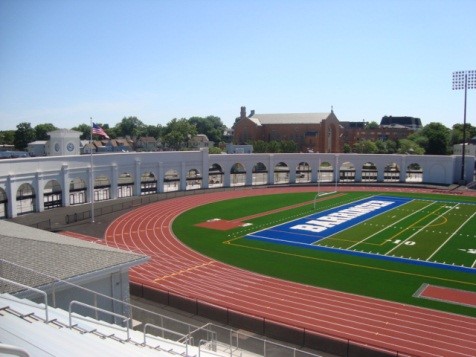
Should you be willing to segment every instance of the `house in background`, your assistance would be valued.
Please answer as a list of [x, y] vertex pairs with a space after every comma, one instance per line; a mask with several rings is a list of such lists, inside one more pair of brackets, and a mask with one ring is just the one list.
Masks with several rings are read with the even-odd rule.
[[196, 135], [190, 139], [189, 144], [189, 148], [193, 149], [194, 150], [199, 150], [203, 148], [210, 148], [214, 146], [214, 142], [209, 140], [207, 136], [204, 134], [198, 134]]
[[158, 144], [157, 140], [153, 137], [139, 137], [135, 142], [135, 147], [136, 151], [157, 151], [158, 149]]

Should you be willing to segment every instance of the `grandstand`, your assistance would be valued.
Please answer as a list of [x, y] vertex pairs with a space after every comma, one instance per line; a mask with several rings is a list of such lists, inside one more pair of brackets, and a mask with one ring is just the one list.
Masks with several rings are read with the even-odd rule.
[[128, 270], [132, 266], [147, 262], [146, 256], [116, 249], [92, 242], [74, 239], [62, 235], [44, 231], [0, 220], [0, 243], [2, 247], [0, 255], [0, 354], [22, 356], [83, 356], [90, 355], [113, 356], [123, 355], [134, 356], [264, 356], [269, 349], [301, 357], [317, 355], [253, 336], [245, 331], [237, 331], [212, 323], [196, 325], [145, 309], [137, 305], [130, 304]]

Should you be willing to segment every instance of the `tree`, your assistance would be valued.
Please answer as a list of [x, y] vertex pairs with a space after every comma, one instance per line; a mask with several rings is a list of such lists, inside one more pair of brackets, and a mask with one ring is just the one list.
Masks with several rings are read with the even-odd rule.
[[267, 152], [270, 153], [279, 153], [280, 151], [280, 145], [278, 141], [273, 140], [269, 142], [268, 143], [267, 148]]
[[183, 118], [179, 120], [174, 118], [166, 125], [164, 129], [164, 133], [162, 137], [165, 147], [174, 150], [180, 150], [184, 148], [188, 147], [188, 143], [191, 138], [197, 134], [197, 130], [195, 125], [191, 124], [187, 119]]
[[358, 153], [363, 153], [368, 154], [377, 153], [378, 149], [377, 150], [377, 146], [373, 141], [369, 140], [363, 140], [355, 143], [353, 148], [353, 152]]
[[[459, 144], [463, 142], [463, 124], [455, 124], [452, 128], [451, 135], [451, 139], [450, 144], [452, 145]], [[466, 124], [465, 137], [467, 143], [471, 138], [472, 138], [476, 136], [476, 127], [474, 127], [469, 123]]]
[[8, 130], [4, 131], [0, 131], [0, 145], [13, 145], [14, 143], [14, 139], [15, 131], [13, 130]]
[[39, 124], [34, 127], [35, 132], [36, 140], [48, 140], [49, 138], [48, 134], [47, 133], [58, 129], [57, 127], [50, 123], [47, 123], [43, 124]]
[[159, 124], [157, 125], [149, 125], [145, 126], [144, 130], [142, 134], [144, 136], [155, 137], [153, 138], [158, 139], [162, 134], [164, 130], [164, 128]]
[[221, 154], [222, 152], [222, 150], [218, 147], [212, 147], [210, 148], [209, 149], [209, 154]]
[[375, 129], [379, 128], [379, 124], [377, 122], [373, 121], [370, 121], [372, 122], [368, 122], [365, 126], [365, 129]]
[[16, 149], [21, 150], [25, 150], [30, 142], [33, 142], [35, 139], [35, 131], [31, 126], [31, 124], [26, 122], [21, 122], [23, 123], [18, 124], [14, 136], [14, 144]]
[[80, 132], [81, 132], [80, 139], [83, 140], [89, 140], [91, 135], [91, 126], [88, 124], [80, 124], [79, 126], [75, 127], [74, 127], [71, 129]]
[[267, 143], [264, 141], [262, 140], [258, 140], [252, 143], [253, 147], [253, 152], [258, 153], [266, 153], [267, 151]]
[[387, 153], [389, 154], [393, 154], [397, 152], [397, 143], [395, 141], [391, 140], [386, 140], [385, 143], [386, 143]]
[[120, 123], [116, 124], [113, 130], [114, 136], [119, 137], [123, 137], [127, 136], [136, 137], [145, 136], [146, 132], [146, 125], [136, 117], [124, 117]]
[[343, 152], [346, 153], [350, 153], [352, 152], [352, 148], [351, 147], [348, 143], [344, 143], [343, 148]]
[[[409, 138], [421, 146], [425, 149], [425, 153], [429, 155], [445, 155], [449, 152], [449, 148], [451, 133], [450, 129], [449, 129], [442, 124], [437, 122], [433, 122], [428, 124], [416, 133], [411, 135]], [[426, 138], [426, 145], [424, 142], [423, 138]]]
[[287, 141], [281, 141], [280, 144], [280, 152], [285, 153], [295, 153], [298, 151], [298, 147], [296, 143], [294, 141], [290, 140], [285, 140]]
[[397, 152], [400, 154], [406, 154], [421, 155], [425, 154], [425, 150], [416, 143], [413, 141], [409, 139], [400, 139], [398, 143], [398, 148]]
[[208, 138], [210, 140], [216, 143], [221, 142], [223, 138], [223, 134], [226, 128], [226, 127], [222, 122], [220, 118], [215, 116], [207, 116], [206, 118], [198, 117], [193, 117], [189, 118], [189, 122], [194, 125], [195, 125], [199, 134], [205, 134]]

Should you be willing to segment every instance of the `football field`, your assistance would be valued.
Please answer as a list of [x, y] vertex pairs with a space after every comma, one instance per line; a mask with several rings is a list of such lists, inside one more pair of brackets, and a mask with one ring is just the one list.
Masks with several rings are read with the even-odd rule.
[[249, 238], [287, 244], [309, 246], [310, 248], [323, 247], [370, 254], [376, 257], [393, 257], [406, 260], [437, 263], [454, 266], [474, 268], [476, 264], [476, 204], [385, 196], [374, 196], [368, 198], [330, 209], [289, 222], [246, 235]]
[[419, 298], [422, 286], [431, 285], [476, 293], [476, 198], [462, 195], [445, 195], [428, 193], [366, 192], [341, 192], [316, 196], [316, 192], [253, 196], [221, 201], [197, 207], [182, 214], [174, 220], [173, 230], [183, 242], [197, 251], [216, 259], [244, 269], [296, 282], [459, 313], [476, 316], [475, 308], [466, 306]]

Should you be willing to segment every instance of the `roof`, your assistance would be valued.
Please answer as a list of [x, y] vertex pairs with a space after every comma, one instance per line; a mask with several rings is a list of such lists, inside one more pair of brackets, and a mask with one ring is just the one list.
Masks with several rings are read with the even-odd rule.
[[328, 118], [331, 113], [327, 112], [328, 113], [292, 113], [270, 114], [255, 114], [249, 118], [252, 121], [259, 125], [287, 124], [319, 124], [324, 120]]
[[[0, 258], [19, 266], [63, 280], [67, 280], [76, 277], [108, 269], [124, 268], [140, 264], [149, 258], [146, 256], [101, 245], [26, 226], [7, 221], [0, 220]], [[50, 279], [40, 274], [29, 274], [21, 273], [21, 269], [3, 269], [1, 275], [6, 278], [33, 286], [39, 286], [50, 283]]]

